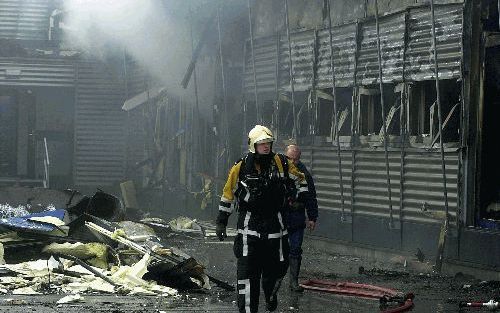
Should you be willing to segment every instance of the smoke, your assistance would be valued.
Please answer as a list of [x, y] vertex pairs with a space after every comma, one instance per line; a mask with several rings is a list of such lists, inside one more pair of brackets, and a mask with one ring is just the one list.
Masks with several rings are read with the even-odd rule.
[[184, 2], [184, 11], [179, 11], [179, 2], [155, 0], [72, 0], [64, 2], [66, 14], [64, 20], [64, 25], [68, 40], [73, 45], [97, 57], [104, 57], [108, 51], [121, 49], [125, 51], [136, 60], [157, 80], [171, 92], [180, 95], [186, 92], [179, 85], [190, 60], [191, 52], [191, 41], [187, 17], [188, 5]]

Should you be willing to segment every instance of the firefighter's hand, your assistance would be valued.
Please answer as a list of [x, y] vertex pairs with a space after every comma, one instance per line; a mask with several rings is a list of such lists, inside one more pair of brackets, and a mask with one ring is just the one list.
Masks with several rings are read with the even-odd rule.
[[315, 228], [315, 224], [317, 224], [313, 221], [309, 220], [308, 222], [307, 220], [307, 228], [311, 231], [313, 231]]
[[220, 241], [224, 241], [224, 240], [227, 236], [226, 231], [226, 227], [225, 225], [221, 223], [217, 223], [216, 228], [216, 234]]

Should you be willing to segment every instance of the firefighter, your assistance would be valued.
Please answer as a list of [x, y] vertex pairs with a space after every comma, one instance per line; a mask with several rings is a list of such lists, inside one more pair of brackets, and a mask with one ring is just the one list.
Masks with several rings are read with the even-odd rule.
[[[298, 283], [298, 277], [300, 269], [302, 257], [302, 244], [305, 226], [312, 232], [315, 228], [316, 222], [318, 215], [318, 207], [315, 188], [312, 176], [309, 172], [304, 164], [300, 161], [301, 151], [297, 145], [288, 145], [285, 152], [287, 157], [305, 176], [309, 190], [308, 195], [304, 197], [302, 202], [295, 202], [291, 207], [287, 222], [288, 226], [290, 250], [289, 261], [289, 268], [290, 290], [294, 292], [303, 292], [304, 290]], [[306, 211], [307, 213], [307, 221], [306, 218]]]
[[236, 208], [238, 212], [237, 227], [238, 233], [234, 242], [233, 250], [237, 260], [237, 301], [239, 312], [258, 312], [258, 308], [260, 289], [260, 282], [262, 277], [262, 287], [265, 297], [267, 310], [273, 312], [277, 307], [277, 292], [288, 269], [289, 246], [287, 233], [286, 216], [290, 201], [300, 197], [308, 191], [304, 175], [283, 155], [272, 153], [272, 146], [274, 139], [272, 132], [264, 126], [257, 125], [249, 132], [248, 139], [249, 153], [235, 164], [231, 169], [220, 201], [216, 232], [220, 240], [224, 240], [229, 216]]

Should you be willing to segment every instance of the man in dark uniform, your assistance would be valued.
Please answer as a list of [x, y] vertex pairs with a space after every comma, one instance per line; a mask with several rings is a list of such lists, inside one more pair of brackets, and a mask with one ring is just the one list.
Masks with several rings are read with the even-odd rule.
[[288, 162], [285, 156], [272, 153], [272, 145], [274, 138], [272, 132], [264, 126], [257, 125], [248, 134], [249, 153], [235, 164], [231, 169], [220, 201], [216, 232], [221, 241], [225, 238], [228, 218], [236, 206], [238, 213], [237, 228], [238, 232], [233, 248], [237, 261], [238, 296], [237, 301], [239, 312], [258, 312], [258, 308], [260, 289], [260, 282], [262, 277], [262, 287], [265, 297], [267, 311], [274, 311], [277, 307], [277, 292], [288, 268], [288, 256], [289, 252], [286, 219], [286, 215], [290, 202], [308, 192], [305, 176], [295, 166], [292, 162]]
[[[291, 207], [288, 219], [288, 227], [290, 248], [289, 263], [290, 290], [296, 292], [303, 292], [304, 290], [298, 283], [298, 277], [300, 269], [302, 257], [302, 244], [305, 226], [312, 231], [315, 227], [318, 214], [318, 207], [315, 188], [312, 176], [309, 172], [304, 164], [300, 161], [301, 151], [299, 147], [295, 145], [288, 145], [285, 152], [287, 157], [305, 176], [309, 191], [307, 196], [303, 197], [303, 201], [296, 201]], [[306, 211], [307, 213], [307, 226], [306, 224]]]

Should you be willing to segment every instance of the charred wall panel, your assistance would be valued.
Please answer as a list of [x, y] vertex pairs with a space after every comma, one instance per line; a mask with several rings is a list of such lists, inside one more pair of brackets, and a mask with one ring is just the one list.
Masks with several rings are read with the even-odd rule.
[[[361, 215], [388, 218], [390, 216], [386, 169], [384, 151], [355, 151], [354, 194], [354, 211], [356, 215]], [[399, 152], [389, 151], [389, 162], [393, 218], [397, 218], [399, 209], [399, 189], [400, 167], [400, 157]]]
[[[379, 17], [382, 55], [383, 82], [420, 81], [433, 79], [434, 71], [431, 30], [430, 6], [422, 5]], [[336, 81], [339, 87], [358, 85], [370, 85], [378, 82], [378, 58], [376, 29], [374, 18], [359, 21], [359, 33], [356, 32], [357, 23], [332, 27]], [[314, 30], [293, 31], [291, 35], [295, 90], [300, 91], [311, 89], [315, 83], [320, 88], [331, 87], [331, 72], [328, 28], [317, 30], [318, 38], [316, 39]], [[463, 3], [436, 5], [436, 29], [440, 77], [444, 79], [459, 79], [461, 76]], [[275, 88], [276, 35], [255, 40], [255, 47], [258, 93], [273, 92]], [[279, 90], [290, 90], [288, 55], [288, 44], [286, 36], [283, 32], [280, 36], [279, 57]], [[247, 43], [246, 69], [244, 85], [246, 93], [253, 93], [253, 76], [251, 60], [251, 52]], [[357, 81], [353, 80], [355, 72]]]
[[[379, 20], [381, 52], [383, 75], [383, 82], [403, 81], [403, 66], [405, 39], [405, 13], [398, 13], [389, 16], [381, 17]], [[368, 85], [378, 83], [379, 74], [378, 51], [376, 25], [373, 19], [362, 24], [360, 34], [361, 35], [357, 71], [357, 80], [359, 85]]]
[[[441, 170], [441, 158], [438, 152], [408, 152], [405, 157], [404, 172], [405, 172], [403, 201], [404, 209], [404, 220], [430, 223], [440, 223], [444, 215], [444, 197], [443, 176]], [[451, 218], [451, 223], [455, 223], [456, 214], [458, 203], [457, 195], [458, 191], [458, 151], [449, 151], [445, 154], [446, 174], [446, 186], [448, 194], [448, 207]]]
[[[340, 182], [340, 178], [338, 170], [338, 159], [334, 149], [330, 148], [317, 148], [311, 149], [301, 158], [308, 168], [312, 170], [315, 180], [315, 184], [318, 196], [318, 204], [321, 209], [341, 212]], [[351, 154], [348, 150], [341, 153], [342, 169], [342, 178], [344, 190], [344, 207], [345, 213], [349, 213], [351, 209]]]
[[[403, 191], [403, 207], [402, 216], [404, 221], [428, 223], [441, 223], [443, 216], [444, 210], [444, 192], [442, 180], [440, 155], [438, 151], [421, 152], [413, 151], [405, 154], [404, 162]], [[353, 151], [344, 149], [341, 154], [344, 191], [345, 211], [349, 213], [351, 209], [351, 193], [353, 197], [353, 211], [354, 215], [382, 218], [388, 219], [390, 215], [384, 152], [371, 150], [354, 150], [354, 187], [353, 192], [351, 186], [352, 160]], [[334, 147], [313, 147], [309, 146], [304, 148], [302, 159], [314, 176], [320, 209], [341, 212], [340, 190], [337, 155]], [[446, 160], [447, 188], [450, 214], [454, 225], [457, 208], [458, 166], [458, 151], [446, 151]], [[401, 160], [399, 151], [389, 151], [389, 163], [391, 186], [391, 193], [394, 222], [399, 220], [400, 194], [400, 174]]]
[[51, 0], [26, 0], [22, 1], [18, 0], [0, 0], [0, 38], [11, 39], [36, 40], [48, 40], [50, 10], [51, 8]]
[[[462, 36], [463, 4], [437, 5], [435, 11], [436, 36], [439, 67], [439, 77], [443, 79], [461, 78]], [[424, 7], [416, 8], [409, 11], [407, 51], [405, 61], [405, 80], [421, 81], [433, 79], [434, 75], [434, 59], [432, 46], [431, 15], [429, 7], [425, 6]]]
[[52, 87], [74, 87], [74, 63], [60, 59], [47, 59], [25, 58], [0, 58], [0, 85], [7, 86], [29, 86]]
[[124, 83], [119, 77], [103, 64], [91, 62], [80, 62], [77, 67], [76, 104], [75, 111], [75, 144], [74, 183], [78, 186], [110, 186], [122, 180], [124, 176], [125, 160], [125, 113], [121, 109], [124, 99]]
[[[275, 93], [276, 85], [276, 72], [277, 52], [278, 48], [277, 37], [270, 36], [272, 37], [261, 38], [254, 40], [255, 65], [255, 69], [257, 84], [257, 93]], [[245, 51], [246, 51], [244, 73], [244, 92], [251, 95], [254, 95], [254, 73], [251, 46], [250, 41], [247, 41]]]
[[[356, 51], [356, 34], [357, 24], [350, 24], [332, 28], [332, 38], [334, 57], [335, 82], [337, 87], [345, 87], [354, 85], [354, 75]], [[320, 88], [331, 88], [332, 84], [331, 62], [330, 57], [330, 37], [328, 28], [318, 31], [318, 50], [317, 63], [316, 86]]]
[[[314, 55], [315, 45], [316, 45], [314, 31], [312, 30], [305, 31], [295, 32], [290, 34], [291, 48], [291, 53], [293, 73], [295, 91], [304, 91], [311, 88], [314, 77], [314, 63], [315, 59]], [[282, 35], [280, 43], [280, 85], [283, 90], [290, 90], [289, 50], [288, 47], [287, 35]]]

